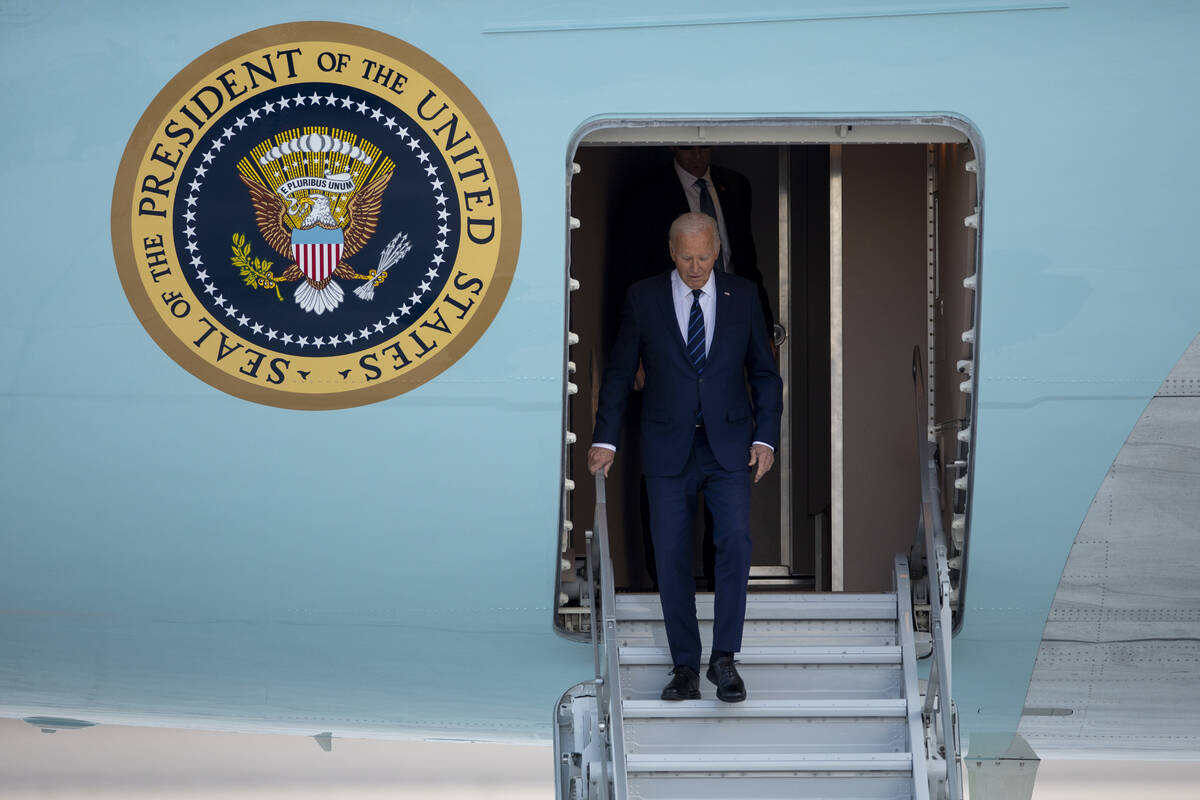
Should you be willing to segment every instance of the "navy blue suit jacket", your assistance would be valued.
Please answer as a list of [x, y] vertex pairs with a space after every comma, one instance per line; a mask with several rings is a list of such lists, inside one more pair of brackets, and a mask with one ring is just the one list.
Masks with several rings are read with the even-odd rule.
[[782, 382], [771, 354], [756, 286], [748, 280], [725, 273], [715, 273], [716, 302], [713, 338], [702, 376], [689, 359], [674, 309], [669, 271], [632, 284], [627, 294], [619, 330], [602, 378], [593, 441], [618, 444], [621, 424], [640, 358], [645, 370], [641, 424], [643, 473], [656, 476], [676, 475], [685, 468], [695, 433], [696, 411], [700, 410], [713, 455], [725, 470], [747, 469], [750, 444], [756, 440], [778, 447], [782, 401]]

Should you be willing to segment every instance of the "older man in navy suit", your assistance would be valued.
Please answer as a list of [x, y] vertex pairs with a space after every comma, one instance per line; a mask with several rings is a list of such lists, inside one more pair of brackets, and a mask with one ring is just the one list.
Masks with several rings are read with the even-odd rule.
[[716, 588], [713, 645], [706, 677], [717, 686], [717, 698], [729, 702], [745, 700], [747, 690], [735, 667], [734, 653], [740, 650], [751, 556], [750, 489], [772, 466], [780, 428], [782, 385], [769, 345], [757, 289], [750, 281], [713, 269], [721, 248], [718, 228], [713, 217], [693, 212], [678, 217], [669, 230], [669, 250], [676, 269], [635, 283], [628, 291], [619, 329], [602, 381], [588, 469], [607, 474], [614, 460], [623, 415], [641, 363], [644, 370], [642, 414], [642, 470], [646, 477], [660, 597], [674, 667], [673, 677], [661, 695], [666, 700], [698, 699], [701, 647], [692, 570], [692, 531], [698, 496], [702, 493], [714, 523]]

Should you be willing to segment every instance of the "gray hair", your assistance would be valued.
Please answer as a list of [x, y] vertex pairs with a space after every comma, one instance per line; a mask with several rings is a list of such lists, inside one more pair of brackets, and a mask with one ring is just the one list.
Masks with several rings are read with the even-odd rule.
[[674, 220], [669, 231], [669, 245], [673, 251], [679, 235], [687, 235], [710, 232], [714, 244], [719, 244], [719, 233], [716, 220], [712, 217], [706, 214], [698, 212], [689, 212], [681, 215]]

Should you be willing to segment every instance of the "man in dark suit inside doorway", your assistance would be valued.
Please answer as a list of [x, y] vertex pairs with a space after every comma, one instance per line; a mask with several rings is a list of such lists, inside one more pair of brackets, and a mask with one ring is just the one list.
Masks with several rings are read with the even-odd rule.
[[[633, 186], [623, 199], [608, 269], [606, 300], [611, 312], [617, 311], [628, 287], [637, 281], [672, 267], [661, 241], [675, 218], [689, 211], [707, 214], [717, 220], [722, 250], [714, 267], [716, 272], [730, 272], [751, 281], [755, 286], [766, 326], [772, 331], [775, 321], [762, 273], [759, 268], [751, 221], [751, 185], [745, 176], [733, 170], [711, 163], [713, 147], [707, 146], [671, 147], [673, 158], [670, 167], [657, 168]], [[615, 333], [616, 313], [609, 313], [608, 342]]]
[[782, 383], [772, 355], [756, 289], [752, 283], [727, 272], [715, 272], [721, 251], [718, 223], [709, 215], [687, 212], [670, 225], [668, 248], [674, 269], [637, 282], [628, 290], [618, 331], [602, 379], [592, 446], [588, 452], [589, 471], [608, 473], [613, 462], [625, 408], [642, 364], [641, 463], [646, 480], [660, 597], [673, 663], [673, 678], [661, 694], [665, 700], [699, 699], [700, 638], [692, 572], [692, 529], [700, 494], [713, 517], [716, 587], [713, 644], [706, 677], [716, 685], [718, 698], [731, 703], [746, 699], [746, 689], [735, 667], [734, 654], [740, 650], [751, 556], [750, 489], [773, 465], [782, 408]]

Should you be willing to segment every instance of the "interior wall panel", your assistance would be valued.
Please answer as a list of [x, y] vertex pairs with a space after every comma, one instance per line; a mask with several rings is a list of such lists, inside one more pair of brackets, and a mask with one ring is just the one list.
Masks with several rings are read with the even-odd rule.
[[843, 258], [845, 591], [874, 592], [891, 590], [893, 554], [907, 551], [914, 536], [919, 496], [911, 366], [913, 345], [920, 346], [924, 358], [926, 335], [926, 148], [922, 145], [848, 145], [843, 148]]

